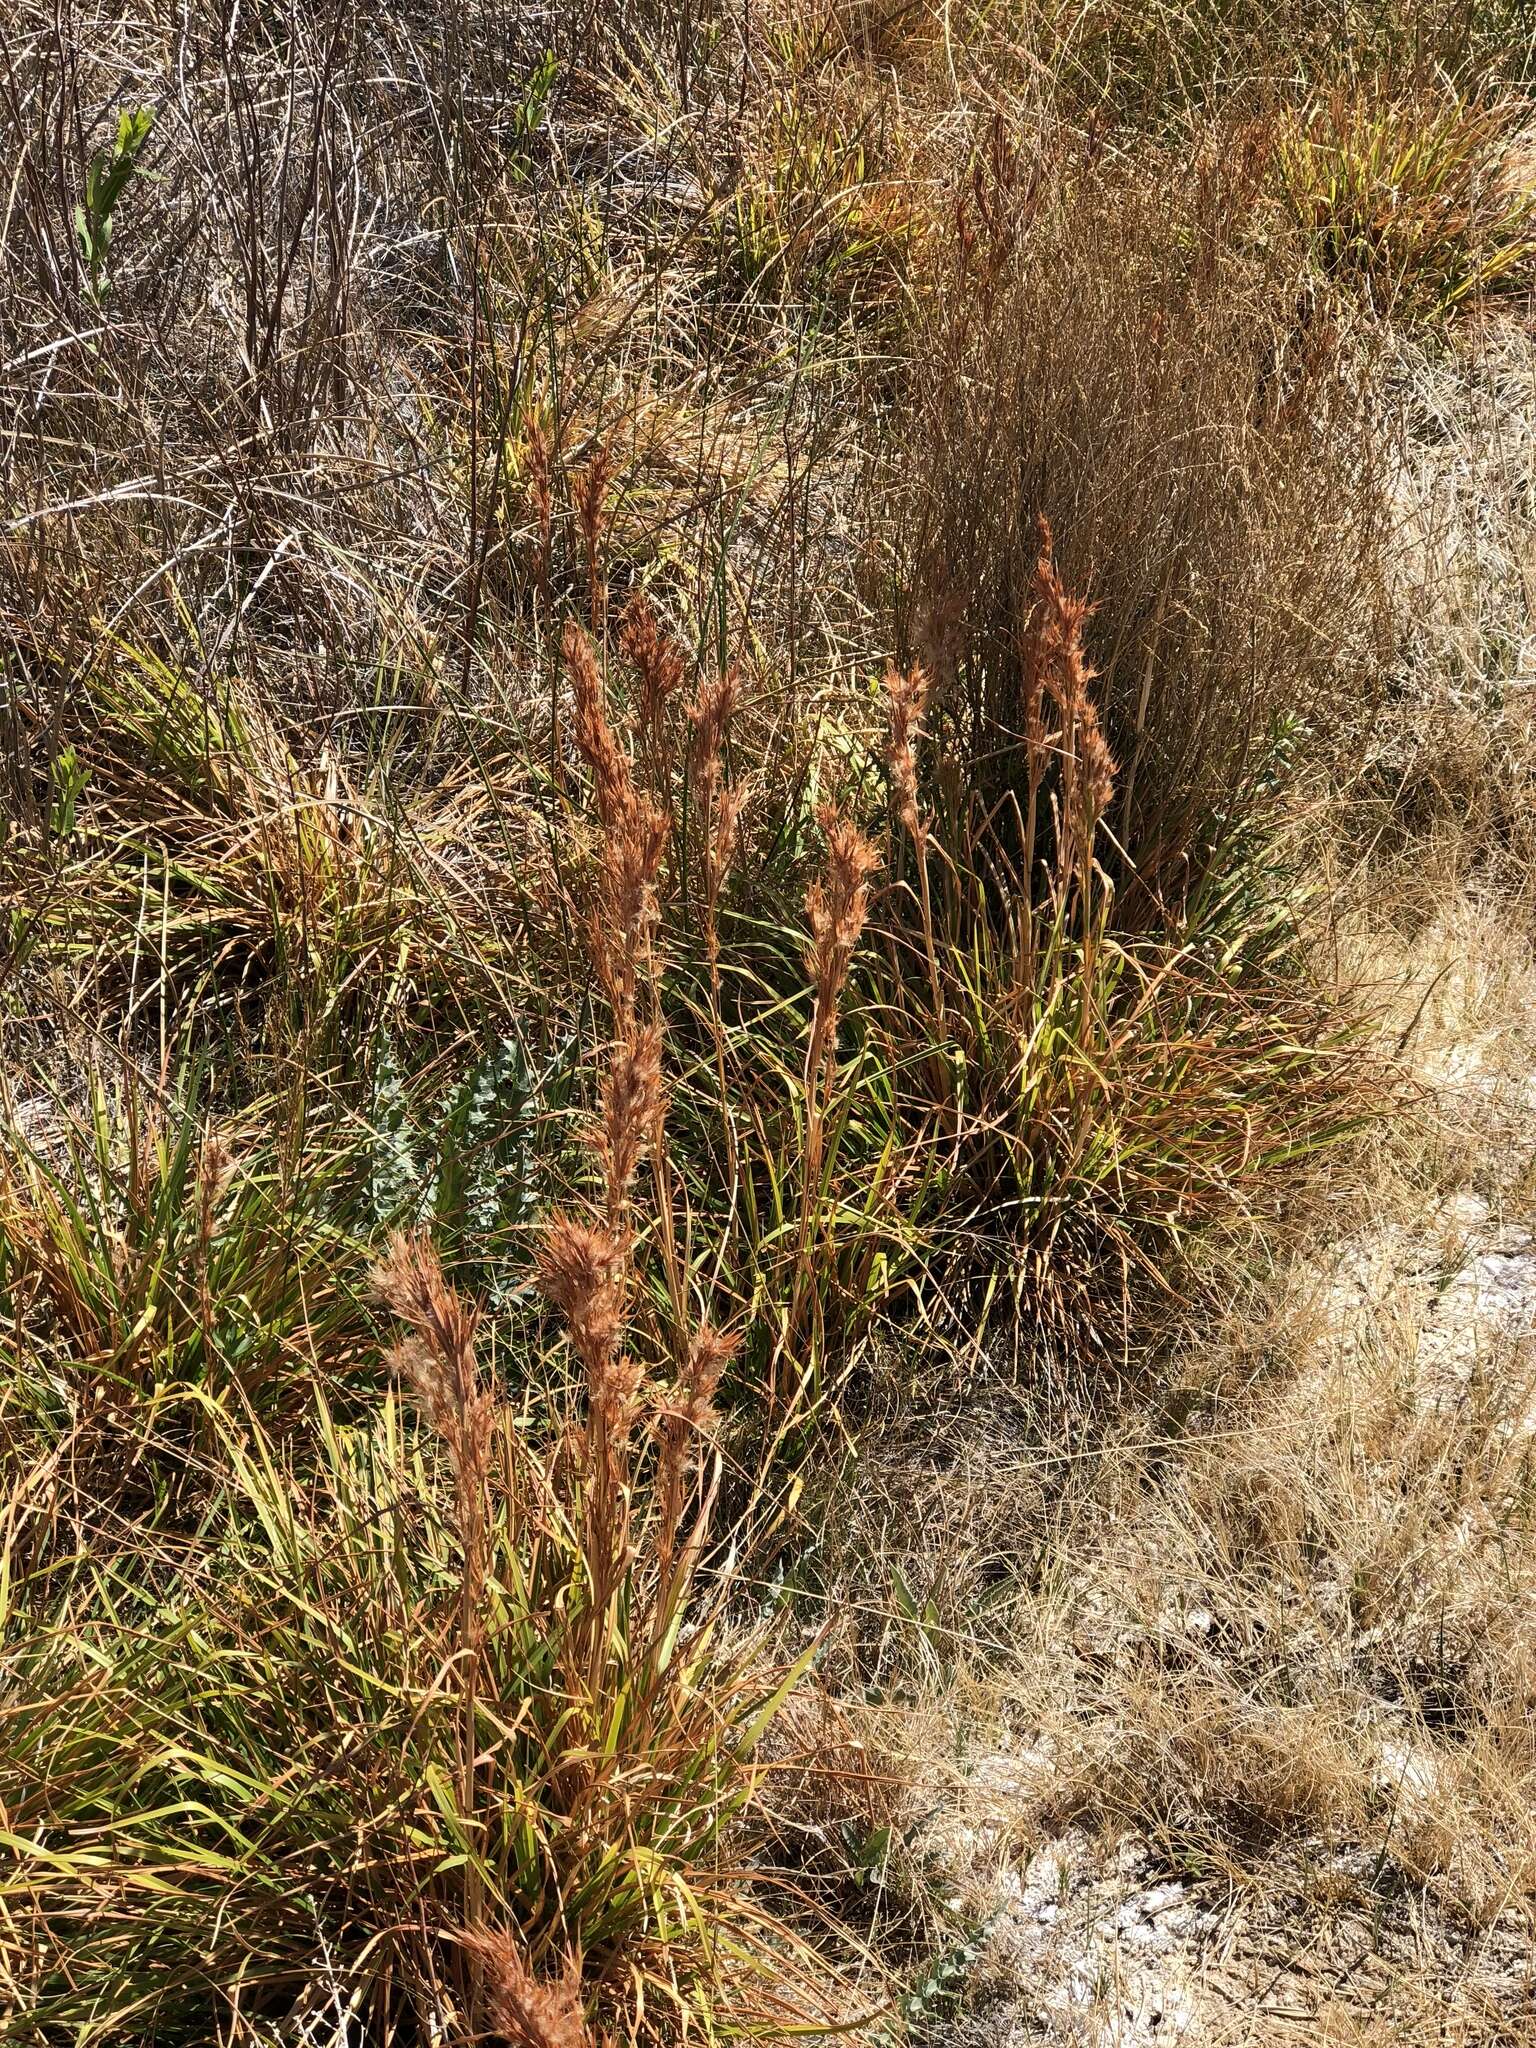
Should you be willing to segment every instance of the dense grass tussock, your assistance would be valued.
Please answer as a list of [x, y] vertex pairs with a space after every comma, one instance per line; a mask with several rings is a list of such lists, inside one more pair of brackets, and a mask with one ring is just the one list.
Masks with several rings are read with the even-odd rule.
[[1365, 398], [1370, 338], [1319, 290], [1305, 250], [1268, 235], [1262, 152], [1223, 128], [1193, 165], [1094, 172], [1069, 146], [1034, 164], [999, 142], [962, 198], [951, 266], [935, 296], [921, 364], [921, 408], [902, 558], [911, 638], [940, 676], [941, 733], [980, 774], [955, 778], [949, 802], [991, 813], [1016, 779], [1028, 718], [1026, 661], [1039, 517], [1052, 520], [1068, 585], [1093, 593], [1092, 636], [1109, 743], [1122, 768], [1110, 817], [1126, 910], [1169, 919], [1212, 867], [1231, 865], [1219, 820], [1242, 814], [1286, 732], [1337, 728], [1354, 717], [1386, 643], [1381, 453]]
[[[1329, 970], [1309, 853], [1399, 674], [1401, 446], [1387, 394], [1402, 347], [1449, 350], [1529, 288], [1533, 241], [1519, 41], [1495, 9], [1332, 9], [895, 10], [861, 5], [442, 9], [98, 10], [20, 6], [0, 39], [0, 100], [17, 143], [3, 235], [0, 718], [0, 2032], [26, 2044], [487, 2040], [544, 2048], [862, 2029], [886, 2043], [950, 1996], [925, 1940], [973, 1958], [935, 1871], [892, 1906], [905, 1763], [875, 1757], [885, 1669], [846, 1669], [805, 1506], [868, 1416], [996, 1373], [1094, 1419], [1138, 1385], [1199, 1274], [1397, 1096], [1362, 994]], [[1464, 29], [1486, 58], [1478, 91], [1437, 65]], [[1118, 1749], [1078, 1810], [1128, 1804]]]
[[[345, 1424], [323, 1402], [309, 1422], [302, 1475], [273, 1440], [206, 1397], [161, 1405], [158, 1432], [200, 1424], [208, 1492], [200, 1529], [52, 1565], [43, 1598], [49, 1627], [21, 1638], [7, 1662], [15, 1697], [51, 1708], [17, 1714], [8, 1744], [8, 1970], [26, 1972], [21, 2038], [118, 2037], [130, 2026], [163, 2038], [211, 2009], [246, 2025], [336, 1993], [381, 2033], [413, 2010], [467, 2038], [539, 1998], [626, 2032], [667, 2038], [687, 2021], [736, 2027], [824, 2016], [825, 1976], [808, 1972], [737, 1868], [729, 1827], [753, 1789], [753, 1742], [785, 1683], [697, 1581], [719, 1469], [696, 1458], [727, 1343], [706, 1327], [694, 1335], [675, 1395], [617, 1395], [624, 1361], [591, 1350], [592, 1303], [571, 1300], [572, 1322], [603, 1380], [561, 1438], [537, 1448], [476, 1363], [474, 1320], [423, 1245], [401, 1238], [379, 1270], [379, 1292], [405, 1323], [397, 1369], [430, 1433], [414, 1439], [393, 1399], [369, 1422]], [[568, 1234], [549, 1240], [551, 1290], [610, 1284], [573, 1267], [587, 1249]]]

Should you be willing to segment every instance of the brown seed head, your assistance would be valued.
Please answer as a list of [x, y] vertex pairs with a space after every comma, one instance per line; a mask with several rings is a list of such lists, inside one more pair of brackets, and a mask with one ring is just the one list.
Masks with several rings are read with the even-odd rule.
[[721, 790], [717, 806], [713, 858], [716, 873], [723, 876], [733, 861], [739, 834], [739, 823], [744, 794], [737, 785], [728, 785]]
[[619, 631], [620, 646], [639, 678], [638, 723], [643, 734], [658, 735], [665, 708], [682, 686], [685, 669], [684, 654], [675, 641], [663, 631], [646, 593], [637, 589], [626, 604]]
[[509, 1929], [464, 1930], [459, 1939], [480, 1966], [482, 2006], [489, 2025], [512, 2048], [588, 2048], [588, 2035], [583, 2012], [580, 1966], [572, 1959], [559, 1979], [539, 1979], [528, 1967], [516, 1937]]
[[687, 1426], [700, 1434], [708, 1434], [718, 1419], [712, 1400], [724, 1372], [739, 1348], [740, 1336], [721, 1331], [708, 1324], [701, 1324], [692, 1338], [680, 1385], [680, 1415]]
[[637, 982], [641, 966], [648, 960], [660, 913], [657, 884], [668, 838], [668, 820], [647, 796], [636, 794], [618, 829], [608, 836], [603, 850], [601, 887], [594, 926], [594, 954], [611, 1003], [622, 1026], [633, 1018]]
[[614, 471], [610, 445], [603, 443], [598, 446], [584, 469], [579, 472], [574, 482], [574, 496], [577, 521], [582, 536], [590, 589], [592, 622], [595, 629], [607, 596], [601, 572], [601, 555], [608, 524], [607, 498]]
[[625, 1290], [621, 1244], [612, 1233], [557, 1212], [545, 1225], [538, 1260], [538, 1278], [548, 1298], [564, 1313], [575, 1351], [585, 1370], [590, 1402], [616, 1435], [626, 1427], [641, 1378], [639, 1366], [620, 1352]]
[[559, 1211], [544, 1226], [537, 1264], [538, 1279], [544, 1293], [566, 1318], [578, 1354], [591, 1371], [604, 1363], [616, 1344], [620, 1330], [623, 1302], [621, 1247], [610, 1232]]
[[599, 546], [603, 537], [608, 494], [615, 468], [610, 443], [602, 442], [597, 445], [585, 466], [578, 472], [574, 481], [574, 495], [577, 518], [585, 544], [590, 552]]
[[1112, 801], [1116, 765], [1102, 732], [1096, 707], [1086, 695], [1081, 701], [1079, 719], [1079, 744], [1082, 761], [1085, 800], [1093, 822], [1102, 817]]
[[1041, 549], [1035, 571], [1036, 611], [1026, 655], [1026, 724], [1032, 738], [1039, 720], [1038, 700], [1042, 686], [1062, 714], [1061, 753], [1064, 782], [1073, 831], [1092, 836], [1092, 828], [1107, 808], [1113, 793], [1115, 766], [1089, 687], [1097, 675], [1087, 659], [1084, 633], [1094, 605], [1067, 592], [1055, 567], [1053, 535], [1048, 519], [1040, 515]]
[[612, 1438], [616, 1441], [624, 1437], [633, 1423], [636, 1403], [643, 1377], [642, 1367], [626, 1352], [614, 1351], [600, 1371], [589, 1377], [590, 1398], [594, 1409], [604, 1422]]
[[623, 1214], [645, 1146], [654, 1138], [662, 1105], [661, 1036], [657, 1025], [638, 1027], [632, 1036], [616, 1048], [601, 1084], [601, 1116], [593, 1138], [607, 1181], [609, 1223], [616, 1229]]
[[473, 1344], [478, 1317], [448, 1283], [435, 1248], [427, 1237], [398, 1231], [390, 1236], [385, 1255], [373, 1268], [372, 1279], [376, 1295], [407, 1326], [411, 1334], [402, 1350], [401, 1369], [427, 1405], [430, 1420], [449, 1410], [463, 1411], [474, 1392]]
[[1044, 684], [1059, 707], [1071, 716], [1087, 695], [1087, 687], [1095, 673], [1087, 662], [1084, 641], [1085, 626], [1094, 609], [1090, 603], [1067, 592], [1054, 563], [1054, 536], [1049, 520], [1042, 513], [1039, 518], [1041, 548], [1034, 575], [1037, 610], [1036, 630], [1039, 643], [1040, 667]]
[[399, 1340], [386, 1355], [392, 1373], [411, 1391], [429, 1427], [444, 1440], [451, 1440], [457, 1425], [457, 1407], [453, 1382], [437, 1355], [424, 1339], [413, 1335]]
[[902, 823], [915, 842], [921, 842], [924, 832], [918, 808], [916, 745], [922, 734], [922, 717], [930, 688], [930, 677], [918, 663], [902, 673], [893, 663], [886, 670], [885, 687], [890, 707], [890, 736], [887, 759], [893, 794]]
[[709, 792], [713, 790], [729, 725], [740, 700], [741, 688], [739, 670], [733, 665], [720, 676], [702, 683], [689, 715], [694, 727], [693, 758], [695, 772]]
[[431, 1240], [399, 1231], [391, 1236], [384, 1258], [375, 1266], [372, 1277], [376, 1294], [407, 1327], [407, 1334], [388, 1354], [392, 1368], [414, 1396], [429, 1427], [445, 1441], [456, 1473], [469, 1572], [477, 1571], [481, 1562], [482, 1508], [495, 1415], [495, 1396], [479, 1382], [474, 1345], [478, 1317], [449, 1284]]
[[827, 840], [827, 859], [823, 877], [810, 885], [805, 902], [812, 936], [805, 958], [819, 1006], [835, 1007], [868, 916], [869, 879], [879, 865], [877, 852], [857, 828], [829, 806], [821, 811], [819, 821]]
[[566, 624], [563, 650], [573, 689], [576, 743], [592, 774], [595, 806], [604, 835], [601, 884], [593, 929], [593, 951], [609, 997], [622, 1024], [632, 1016], [638, 973], [647, 956], [659, 917], [657, 882], [668, 839], [667, 819], [649, 797], [636, 789], [628, 759], [619, 744], [607, 714], [602, 677], [590, 639], [574, 621]]
[[602, 827], [611, 833], [621, 826], [635, 800], [630, 765], [615, 735], [607, 713], [603, 679], [591, 640], [576, 621], [568, 620], [563, 633], [563, 655], [572, 686], [575, 712], [575, 741], [593, 777], [595, 802]]

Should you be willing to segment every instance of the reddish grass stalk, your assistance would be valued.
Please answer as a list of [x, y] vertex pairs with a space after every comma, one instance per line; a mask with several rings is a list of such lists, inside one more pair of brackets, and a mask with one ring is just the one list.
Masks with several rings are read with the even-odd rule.
[[929, 828], [919, 809], [916, 749], [922, 735], [922, 718], [931, 685], [929, 675], [919, 663], [902, 672], [892, 664], [886, 669], [885, 684], [891, 719], [887, 764], [898, 816], [912, 842], [917, 865], [926, 957], [936, 1026], [942, 1026], [945, 1008], [937, 960], [928, 869]]
[[658, 1533], [660, 1573], [657, 1601], [659, 1617], [669, 1615], [674, 1589], [689, 1577], [705, 1532], [706, 1517], [697, 1518], [687, 1545], [680, 1552], [677, 1539], [681, 1527], [688, 1467], [700, 1443], [711, 1435], [719, 1420], [713, 1401], [722, 1375], [739, 1347], [739, 1338], [706, 1324], [700, 1324], [690, 1343], [674, 1400], [663, 1413], [660, 1424], [657, 1487], [659, 1504]]
[[667, 820], [649, 797], [636, 788], [628, 756], [620, 745], [608, 717], [603, 680], [592, 643], [573, 621], [565, 627], [564, 652], [576, 707], [575, 741], [593, 777], [594, 802], [602, 832], [599, 891], [591, 931], [594, 961], [613, 1010], [620, 1042], [632, 1037], [636, 1024], [637, 991], [642, 981], [654, 980], [653, 937], [659, 919], [658, 880], [668, 835]]
[[606, 604], [606, 585], [602, 575], [602, 551], [609, 521], [608, 496], [614, 473], [611, 446], [606, 442], [598, 445], [585, 467], [574, 480], [574, 498], [578, 527], [582, 537], [589, 585], [590, 626], [594, 637], [598, 634]]
[[[880, 863], [875, 849], [853, 824], [827, 805], [818, 819], [828, 843], [824, 874], [809, 886], [805, 903], [811, 934], [804, 958], [812, 992], [812, 1015], [803, 1074], [806, 1123], [796, 1260], [789, 1311], [776, 1360], [797, 1343], [811, 1275], [812, 1251], [816, 1220], [820, 1213], [826, 1125], [835, 1085], [837, 1025], [842, 997], [854, 954], [868, 919], [870, 878]], [[781, 1373], [776, 1363], [773, 1394], [791, 1405], [797, 1390], [779, 1384]]]
[[1061, 782], [1060, 828], [1056, 853], [1057, 915], [1063, 914], [1075, 884], [1079, 910], [1085, 991], [1091, 986], [1096, 933], [1093, 906], [1094, 852], [1098, 827], [1112, 799], [1116, 769], [1089, 687], [1097, 675], [1086, 658], [1085, 629], [1094, 607], [1066, 591], [1054, 563], [1054, 540], [1049, 520], [1040, 515], [1041, 547], [1034, 574], [1036, 603], [1025, 650], [1025, 704], [1030, 786], [1026, 844], [1027, 873], [1032, 871], [1037, 795], [1046, 749], [1041, 698], [1048, 694], [1061, 720], [1056, 742]]
[[686, 665], [683, 651], [662, 627], [645, 592], [636, 589], [626, 605], [620, 623], [619, 638], [622, 651], [639, 678], [639, 689], [636, 704], [636, 725], [642, 757], [650, 775], [652, 790], [665, 791], [671, 786], [672, 758], [668, 721], [668, 709], [682, 687]]
[[[659, 870], [669, 834], [667, 820], [635, 783], [631, 765], [608, 716], [597, 655], [574, 623], [565, 632], [565, 652], [575, 700], [577, 745], [591, 773], [600, 834], [598, 900], [590, 928], [593, 957], [614, 1013], [615, 1035], [599, 1085], [599, 1111], [591, 1138], [603, 1175], [600, 1223], [557, 1212], [545, 1226], [537, 1266], [543, 1290], [565, 1318], [587, 1385], [580, 1455], [586, 1494], [583, 1533], [591, 1593], [585, 1673], [593, 1688], [603, 1683], [612, 1603], [634, 1558], [631, 1535], [634, 1471], [631, 1449], [644, 1375], [627, 1342], [628, 1307], [636, 1239], [632, 1197], [642, 1159], [650, 1161], [656, 1238], [673, 1307], [671, 1339], [678, 1362], [678, 1401], [660, 1420], [659, 1520], [655, 1531], [663, 1607], [679, 1577], [678, 1544], [687, 1446], [712, 1418], [712, 1397], [732, 1344], [706, 1326], [685, 1346], [686, 1289], [677, 1244], [667, 1155], [657, 954]], [[652, 735], [674, 680], [667, 658], [640, 613], [628, 617], [629, 651], [650, 666]], [[727, 694], [717, 706], [713, 723], [715, 756], [731, 702]]]
[[[483, 1607], [488, 1558], [488, 1528], [491, 1444], [496, 1424], [495, 1396], [480, 1384], [475, 1353], [478, 1311], [465, 1304], [447, 1280], [431, 1240], [396, 1231], [372, 1274], [376, 1294], [408, 1329], [389, 1355], [394, 1370], [413, 1394], [426, 1422], [446, 1445], [452, 1467], [463, 1557], [459, 1618], [459, 1655], [462, 1662], [460, 1792], [465, 1823], [472, 1826], [478, 1805], [476, 1775], [476, 1691], [483, 1636]], [[481, 1917], [482, 1892], [473, 1858], [466, 1865], [466, 1921], [474, 1928]]]

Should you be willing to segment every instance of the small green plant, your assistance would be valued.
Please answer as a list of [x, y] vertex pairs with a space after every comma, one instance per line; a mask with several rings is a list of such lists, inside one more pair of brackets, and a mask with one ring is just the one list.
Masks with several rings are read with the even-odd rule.
[[537, 1142], [540, 1128], [566, 1110], [576, 1042], [568, 1036], [543, 1063], [536, 1065], [515, 1030], [474, 1051], [455, 1081], [422, 1099], [401, 1071], [399, 1047], [383, 1033], [373, 1062], [367, 1207], [378, 1226], [429, 1227], [453, 1250], [457, 1271], [475, 1275], [496, 1306], [508, 1298], [512, 1267], [508, 1254], [539, 1209], [542, 1166]]
[[52, 797], [49, 818], [49, 838], [56, 845], [69, 840], [74, 831], [78, 801], [90, 779], [90, 771], [82, 762], [74, 746], [66, 745], [59, 752], [53, 763], [51, 775]]
[[518, 185], [526, 183], [529, 176], [534, 141], [544, 126], [559, 74], [559, 63], [553, 51], [546, 49], [537, 60], [527, 78], [521, 96], [512, 105], [509, 116], [507, 157], [511, 178]]
[[535, 64], [528, 78], [522, 97], [514, 106], [511, 113], [512, 134], [520, 141], [526, 141], [538, 132], [543, 123], [559, 73], [558, 61], [553, 51], [546, 49]]
[[731, 216], [735, 265], [744, 284], [758, 298], [775, 301], [799, 299], [815, 307], [858, 306], [863, 313], [878, 306], [904, 271], [914, 231], [914, 217], [896, 185], [878, 176], [863, 129], [817, 117], [809, 108], [791, 99], [777, 108], [759, 149], [735, 191]]
[[900, 1999], [899, 2010], [903, 2024], [899, 2033], [887, 2023], [876, 2027], [872, 2035], [873, 2048], [896, 2048], [899, 2042], [909, 2043], [942, 2038], [939, 2030], [952, 2023], [963, 2007], [967, 1989], [993, 1931], [995, 1919], [975, 1923], [919, 1967]]
[[87, 172], [84, 199], [76, 205], [74, 219], [79, 252], [86, 269], [90, 294], [99, 304], [111, 289], [107, 265], [117, 207], [138, 167], [138, 159], [150, 135], [155, 119], [152, 108], [120, 111], [112, 147], [95, 152]]

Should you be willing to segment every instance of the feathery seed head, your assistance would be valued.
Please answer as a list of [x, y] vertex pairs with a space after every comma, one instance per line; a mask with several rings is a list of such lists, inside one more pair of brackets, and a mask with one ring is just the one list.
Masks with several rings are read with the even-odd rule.
[[592, 774], [595, 804], [604, 834], [601, 883], [592, 936], [594, 954], [608, 994], [621, 1022], [632, 1014], [638, 973], [659, 919], [657, 883], [668, 839], [668, 820], [648, 796], [636, 789], [630, 766], [607, 715], [602, 675], [590, 639], [573, 620], [565, 627], [563, 648], [575, 702], [575, 741]]
[[692, 1337], [681, 1381], [681, 1417], [689, 1427], [700, 1434], [708, 1433], [718, 1419], [713, 1398], [724, 1372], [739, 1348], [739, 1335], [721, 1331], [708, 1323], [700, 1325]]
[[920, 844], [925, 833], [918, 808], [916, 745], [922, 734], [922, 718], [930, 688], [930, 678], [920, 664], [914, 664], [904, 672], [892, 664], [887, 667], [884, 684], [890, 707], [890, 735], [887, 759], [892, 788], [901, 822], [915, 841]]
[[496, 1407], [494, 1394], [480, 1384], [474, 1349], [477, 1315], [448, 1283], [435, 1249], [428, 1238], [396, 1231], [372, 1274], [376, 1294], [408, 1328], [388, 1356], [393, 1370], [413, 1394], [429, 1427], [445, 1442], [454, 1468], [466, 1557], [466, 1583], [477, 1581], [484, 1562], [484, 1501]]
[[717, 873], [724, 874], [731, 864], [736, 849], [743, 793], [737, 785], [729, 785], [721, 790], [717, 806], [713, 859]]
[[827, 805], [818, 816], [827, 844], [827, 860], [823, 877], [809, 885], [805, 905], [811, 929], [811, 941], [805, 961], [819, 1002], [836, 1003], [868, 916], [869, 879], [879, 865], [877, 851], [852, 823]]
[[411, 1330], [414, 1350], [417, 1343], [435, 1360], [434, 1370], [446, 1376], [454, 1398], [462, 1406], [473, 1383], [473, 1344], [478, 1317], [448, 1283], [435, 1248], [426, 1236], [397, 1231], [391, 1234], [384, 1257], [373, 1267], [372, 1280], [376, 1296]]
[[464, 1930], [459, 1939], [480, 1966], [484, 2012], [493, 2030], [512, 2048], [587, 2048], [589, 2038], [582, 2007], [580, 1967], [572, 1960], [558, 1979], [540, 1979], [528, 1968], [515, 1935], [508, 1929]]
[[729, 724], [741, 698], [740, 671], [733, 665], [722, 675], [702, 683], [688, 714], [694, 726], [693, 755], [696, 772], [712, 789]]
[[595, 553], [604, 535], [608, 494], [615, 471], [611, 445], [605, 441], [596, 447], [587, 463], [577, 474], [574, 484], [574, 497], [578, 523], [589, 554]]
[[586, 1372], [590, 1402], [615, 1432], [623, 1428], [640, 1379], [639, 1367], [618, 1352], [623, 1323], [625, 1287], [621, 1244], [611, 1231], [585, 1223], [559, 1212], [546, 1223], [538, 1258], [538, 1277], [544, 1292], [566, 1318], [574, 1349]]
[[685, 668], [684, 654], [675, 641], [663, 631], [648, 596], [638, 588], [628, 600], [620, 623], [619, 638], [624, 655], [640, 678], [638, 721], [642, 733], [656, 735], [666, 706], [682, 686]]
[[1085, 628], [1095, 606], [1067, 592], [1054, 563], [1054, 541], [1050, 523], [1042, 513], [1039, 520], [1041, 547], [1035, 570], [1036, 614], [1026, 654], [1026, 726], [1033, 744], [1039, 722], [1039, 698], [1042, 684], [1062, 715], [1061, 760], [1070, 832], [1087, 843], [1076, 850], [1086, 857], [1096, 826], [1112, 799], [1116, 767], [1089, 689], [1097, 674], [1086, 657]]
[[616, 831], [635, 800], [630, 765], [619, 744], [607, 714], [604, 683], [591, 640], [575, 620], [566, 621], [561, 648], [572, 686], [575, 712], [574, 739], [593, 777], [595, 804], [605, 831]]
[[654, 1136], [663, 1101], [661, 1070], [661, 1035], [657, 1025], [641, 1027], [616, 1049], [601, 1084], [601, 1116], [593, 1138], [607, 1180], [610, 1222], [616, 1224], [625, 1207], [645, 1146]]

